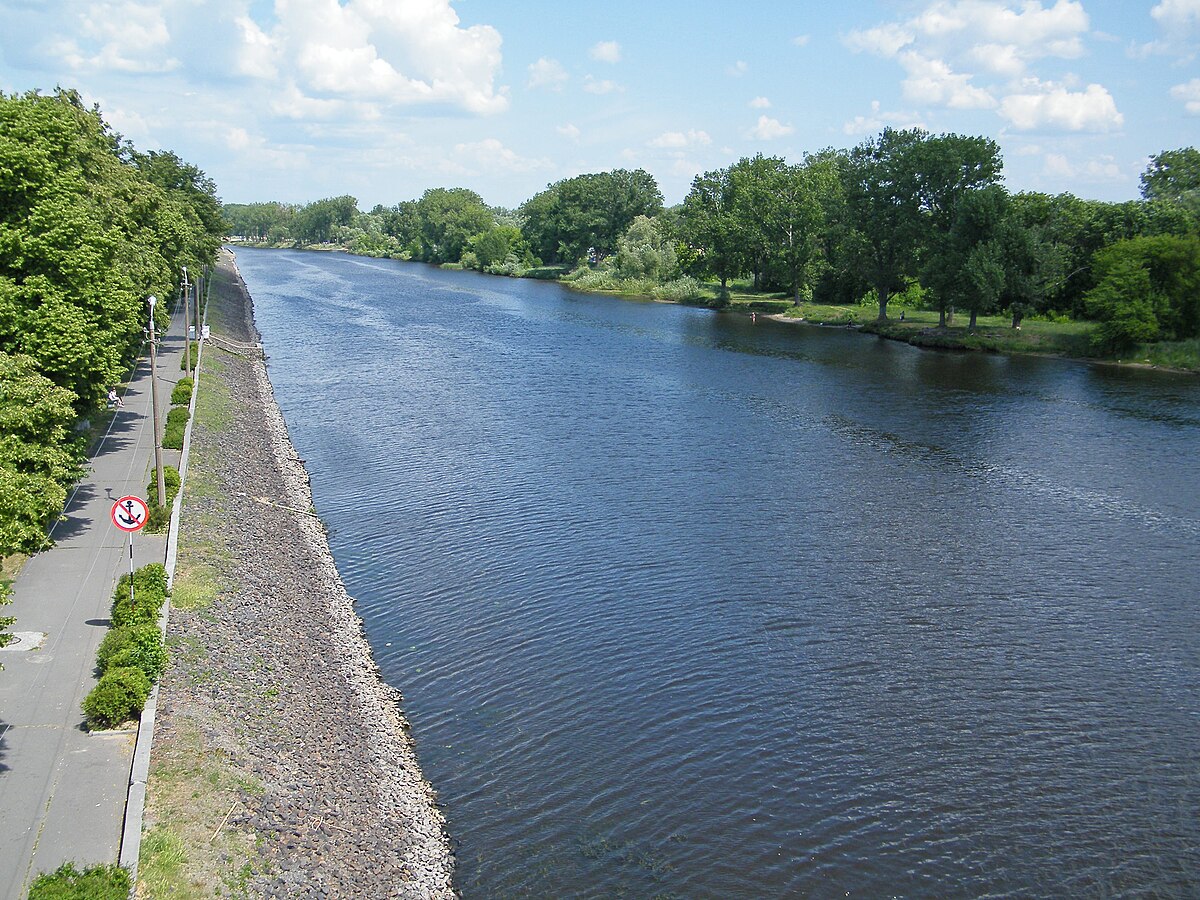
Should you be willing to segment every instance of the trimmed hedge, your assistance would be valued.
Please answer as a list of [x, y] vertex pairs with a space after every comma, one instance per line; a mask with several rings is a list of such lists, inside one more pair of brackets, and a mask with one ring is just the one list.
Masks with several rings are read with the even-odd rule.
[[149, 623], [112, 628], [105, 637], [97, 653], [97, 664], [102, 674], [114, 669], [131, 667], [141, 670], [152, 684], [157, 680], [166, 666], [167, 656], [162, 634], [157, 625]]
[[[199, 341], [191, 341], [191, 363], [194, 368], [198, 357], [199, 345]], [[179, 366], [181, 371], [185, 371], [185, 357], [181, 354]]]
[[187, 407], [178, 406], [171, 409], [167, 417], [162, 446], [166, 449], [182, 450], [184, 441], [184, 435], [189, 416]]
[[147, 488], [149, 514], [145, 529], [147, 533], [162, 533], [166, 531], [169, 525], [172, 504], [180, 488], [181, 482], [180, 474], [175, 467], [167, 465], [164, 468], [164, 485], [166, 492], [166, 505], [160, 506], [156, 503], [157, 493], [157, 477], [153, 474]]
[[148, 623], [156, 624], [163, 604], [167, 595], [167, 583], [165, 565], [158, 563], [142, 566], [134, 574], [134, 608], [130, 609], [129, 586], [129, 574], [122, 575], [114, 592], [110, 616], [110, 625], [114, 628], [134, 624]]
[[91, 729], [113, 728], [125, 722], [139, 717], [151, 691], [151, 682], [141, 669], [133, 667], [110, 668], [102, 676], [94, 689], [88, 694], [83, 703], [83, 709]]
[[189, 405], [193, 389], [193, 379], [189, 377], [183, 377], [178, 380], [172, 391], [170, 402], [172, 406]]

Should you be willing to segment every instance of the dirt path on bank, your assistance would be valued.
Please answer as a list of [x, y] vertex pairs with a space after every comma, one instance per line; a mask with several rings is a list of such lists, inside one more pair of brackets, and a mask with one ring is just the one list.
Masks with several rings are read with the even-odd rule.
[[[259, 355], [218, 349], [209, 341], [205, 351], [183, 508], [179, 559], [168, 636], [173, 661], [161, 685], [141, 865], [141, 896], [387, 897], [453, 898], [451, 851], [434, 794], [420, 772], [396, 691], [381, 683], [354, 609], [335, 568], [320, 521], [314, 517], [306, 473], [290, 442]], [[212, 286], [208, 318], [214, 336], [243, 344], [256, 342], [251, 302], [228, 254], [224, 254]]]

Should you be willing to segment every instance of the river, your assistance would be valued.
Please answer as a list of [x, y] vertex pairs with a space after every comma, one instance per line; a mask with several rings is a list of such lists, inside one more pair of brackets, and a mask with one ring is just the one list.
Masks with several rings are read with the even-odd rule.
[[238, 263], [254, 300], [275, 392], [384, 677], [403, 692], [424, 772], [440, 794], [457, 854], [457, 884], [464, 897], [642, 897], [1198, 895], [1200, 877], [1200, 378], [1047, 359], [924, 351], [871, 336], [568, 292], [560, 286], [331, 253], [239, 250]]

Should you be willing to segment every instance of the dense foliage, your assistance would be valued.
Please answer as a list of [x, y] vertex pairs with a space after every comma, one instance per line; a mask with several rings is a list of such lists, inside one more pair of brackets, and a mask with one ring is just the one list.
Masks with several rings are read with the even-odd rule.
[[114, 864], [94, 865], [79, 869], [71, 862], [67, 862], [53, 872], [41, 875], [33, 881], [29, 889], [28, 900], [126, 900], [132, 888], [132, 882], [129, 871]]
[[1142, 178], [1142, 199], [1121, 203], [1084, 200], [1068, 194], [1011, 193], [1002, 186], [1002, 160], [996, 142], [980, 137], [888, 129], [847, 151], [827, 150], [807, 156], [798, 164], [760, 154], [696, 176], [682, 205], [666, 210], [654, 178], [641, 170], [580, 175], [553, 183], [513, 211], [487, 207], [481, 197], [466, 189], [433, 189], [416, 199], [351, 215], [345, 197], [296, 208], [274, 202], [225, 207], [229, 232], [246, 240], [306, 244], [316, 237], [296, 223], [310, 221], [312, 208], [338, 207], [343, 213], [329, 238], [353, 252], [455, 265], [497, 274], [563, 278], [581, 289], [622, 291], [666, 299], [726, 303], [732, 281], [748, 278], [751, 291], [786, 293], [794, 304], [870, 305], [883, 324], [895, 297], [937, 312], [943, 326], [957, 310], [968, 312], [971, 331], [980, 315], [1005, 313], [1016, 330], [1027, 316], [1095, 320], [1095, 351], [1115, 354], [1143, 341], [1186, 342], [1196, 337], [1192, 249], [1200, 232], [1200, 153], [1193, 148], [1165, 151], [1152, 158]]
[[201, 171], [168, 152], [140, 153], [108, 128], [97, 108], [87, 109], [76, 92], [60, 90], [53, 94], [0, 95], [0, 556], [42, 548], [48, 520], [61, 509], [67, 485], [79, 475], [80, 446], [69, 437], [78, 418], [98, 410], [108, 387], [121, 380], [143, 340], [148, 296], [174, 297], [182, 265], [197, 270], [212, 262], [225, 228], [214, 185]]

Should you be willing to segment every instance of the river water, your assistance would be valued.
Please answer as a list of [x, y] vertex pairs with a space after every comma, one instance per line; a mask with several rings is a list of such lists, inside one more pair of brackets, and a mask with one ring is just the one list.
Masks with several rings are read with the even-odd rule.
[[695, 309], [574, 294], [559, 286], [324, 253], [242, 250], [237, 260], [254, 299], [275, 392], [331, 533], [331, 546], [387, 681], [403, 690], [424, 770], [440, 794], [458, 856], [457, 883], [464, 897], [652, 897], [1198, 895], [1200, 882], [1200, 379], [1060, 361], [924, 351], [848, 331], [802, 327]]

